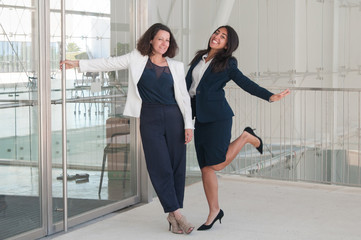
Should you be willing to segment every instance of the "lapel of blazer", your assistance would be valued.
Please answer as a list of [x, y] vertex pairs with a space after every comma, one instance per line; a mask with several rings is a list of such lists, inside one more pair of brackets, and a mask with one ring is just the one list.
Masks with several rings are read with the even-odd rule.
[[171, 73], [172, 73], [172, 75], [173, 79], [175, 76], [173, 76], [174, 73], [175, 75], [175, 67], [171, 59], [167, 57], [166, 56], [166, 60]]
[[133, 66], [135, 71], [134, 72], [134, 78], [133, 80], [135, 83], [137, 85], [140, 79], [140, 78], [144, 71], [147, 61], [149, 57], [148, 56], [144, 56], [142, 55], [136, 50], [138, 55], [137, 56], [135, 59], [136, 60], [131, 63]]
[[[191, 81], [189, 82], [189, 86], [188, 89], [191, 86], [192, 82], [192, 73], [194, 69], [201, 60], [203, 58], [200, 58], [190, 67], [189, 72], [189, 77], [187, 73], [187, 76], [190, 78], [186, 80], [188, 80], [187, 83], [187, 87], [188, 85], [188, 81]], [[197, 87], [197, 90], [205, 81], [204, 79], [211, 73], [211, 69], [210, 65], [209, 65], [203, 75]]]
[[195, 67], [198, 63], [200, 61], [197, 61], [197, 62], [191, 65], [187, 72], [186, 78], [187, 90], [189, 91], [190, 88], [192, 83], [192, 73]]
[[200, 62], [201, 58], [199, 59], [192, 65], [191, 64], [190, 71], [192, 72], [197, 64]]
[[166, 58], [168, 65], [169, 68], [172, 75], [173, 81], [176, 88], [178, 84], [178, 76], [174, 62], [169, 58], [167, 56]]
[[198, 85], [197, 89], [201, 86], [206, 82], [206, 79], [209, 74], [211, 74], [212, 70], [211, 72], [211, 65], [209, 65], [203, 75]]

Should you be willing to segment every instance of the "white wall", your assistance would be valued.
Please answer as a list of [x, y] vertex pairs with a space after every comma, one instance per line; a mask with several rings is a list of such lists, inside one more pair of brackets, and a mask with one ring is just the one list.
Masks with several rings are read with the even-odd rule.
[[240, 37], [240, 45], [235, 55], [238, 59], [240, 69], [246, 74], [252, 77], [256, 72], [260, 72], [260, 78], [255, 80], [265, 85], [315, 87], [345, 87], [349, 88], [361, 86], [361, 29], [358, 25], [361, 21], [361, 0], [228, 0], [175, 0], [171, 1], [149, 0], [149, 23], [160, 22], [167, 24], [176, 32], [176, 39], [180, 40], [181, 60], [188, 64], [197, 50], [205, 48], [210, 35], [214, 31], [216, 26], [228, 24], [235, 28]]

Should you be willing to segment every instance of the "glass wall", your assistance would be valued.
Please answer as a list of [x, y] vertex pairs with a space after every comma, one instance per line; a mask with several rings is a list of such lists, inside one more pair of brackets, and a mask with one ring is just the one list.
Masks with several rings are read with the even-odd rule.
[[0, 111], [1, 116], [0, 123], [1, 128], [0, 135], [0, 173], [1, 177], [0, 196], [0, 239], [4, 239], [27, 231], [41, 228], [43, 224], [42, 212], [41, 172], [39, 164], [39, 107], [38, 86], [39, 62], [38, 9], [36, 1], [23, 1], [19, 3], [1, 0], [0, 11]]
[[[122, 115], [125, 100], [127, 93], [127, 71], [109, 72], [86, 72], [82, 73], [77, 69], [66, 70], [66, 93], [67, 99], [66, 112], [67, 134], [66, 133], [68, 178], [67, 184], [68, 194], [68, 214], [70, 218], [129, 198], [137, 196], [137, 166], [135, 155], [131, 152], [131, 148], [135, 143], [135, 120]], [[130, 49], [134, 47], [133, 38], [134, 31], [131, 25], [133, 15], [131, 13], [133, 6], [131, 1], [109, 1], [86, 0], [82, 1], [66, 1], [65, 21], [66, 25], [66, 59], [88, 59], [113, 56], [128, 53]], [[60, 26], [60, 0], [51, 0], [51, 7], [50, 46], [53, 47], [50, 54], [52, 77], [51, 81], [52, 101], [52, 190], [54, 214], [53, 218], [54, 224], [62, 220], [63, 203], [62, 196], [63, 179], [62, 170], [62, 134], [61, 87], [61, 75], [58, 64], [60, 59], [59, 51], [61, 43]]]
[[[59, 67], [62, 46], [66, 46], [66, 59], [86, 59], [122, 55], [134, 48], [135, 40], [135, 1], [127, 0], [120, 1], [116, 0], [99, 1], [95, 0], [65, 1], [65, 18], [66, 42], [62, 42], [61, 0], [38, 1], [34, 0], [20, 1], [0, 1], [0, 110], [2, 114], [0, 140], [0, 172], [2, 179], [0, 190], [0, 239], [16, 236], [23, 232], [30, 239], [51, 234], [64, 229], [64, 211], [67, 210], [67, 222], [69, 227], [139, 202], [139, 190], [138, 173], [136, 120], [122, 115], [127, 92], [128, 71], [83, 73], [76, 69], [66, 70], [66, 89], [62, 89], [62, 75]], [[65, 156], [67, 161], [66, 201], [64, 202], [63, 160]], [[66, 97], [66, 107], [63, 113], [62, 94], [64, 90]], [[66, 157], [62, 149], [66, 145]], [[42, 106], [44, 111], [39, 110]]]

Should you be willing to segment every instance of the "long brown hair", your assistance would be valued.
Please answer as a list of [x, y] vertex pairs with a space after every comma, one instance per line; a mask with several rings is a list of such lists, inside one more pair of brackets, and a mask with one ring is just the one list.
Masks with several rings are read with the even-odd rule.
[[145, 56], [146, 55], [151, 56], [153, 53], [152, 45], [150, 44], [151, 40], [153, 40], [158, 31], [161, 30], [167, 31], [170, 35], [170, 40], [168, 49], [163, 55], [163, 57], [168, 57], [172, 58], [176, 55], [178, 50], [178, 46], [174, 37], [170, 29], [166, 26], [160, 23], [156, 23], [149, 27], [147, 31], [142, 35], [138, 41], [137, 45], [137, 49], [141, 54]]
[[[234, 51], [238, 48], [239, 43], [239, 39], [237, 34], [235, 30], [230, 26], [229, 25], [225, 25], [217, 28], [214, 32], [215, 32], [221, 28], [226, 28], [227, 32], [227, 47], [220, 51], [218, 51], [211, 63], [211, 67], [213, 72], [219, 72], [224, 70], [227, 68], [229, 59], [234, 58], [232, 55]], [[211, 50], [210, 45], [209, 45], [211, 37], [210, 37], [208, 42], [208, 46], [207, 49], [199, 50], [191, 62], [190, 65], [194, 64], [196, 61]]]

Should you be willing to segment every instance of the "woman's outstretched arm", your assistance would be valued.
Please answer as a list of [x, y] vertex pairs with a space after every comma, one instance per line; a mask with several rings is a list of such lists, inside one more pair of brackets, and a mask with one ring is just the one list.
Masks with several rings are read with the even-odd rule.
[[288, 89], [285, 90], [277, 94], [272, 95], [269, 100], [271, 102], [279, 101], [280, 100], [290, 94], [290, 90]]
[[61, 61], [60, 64], [60, 69], [62, 69], [64, 63], [65, 65], [65, 69], [69, 69], [79, 67], [79, 60], [63, 60], [65, 61]]

